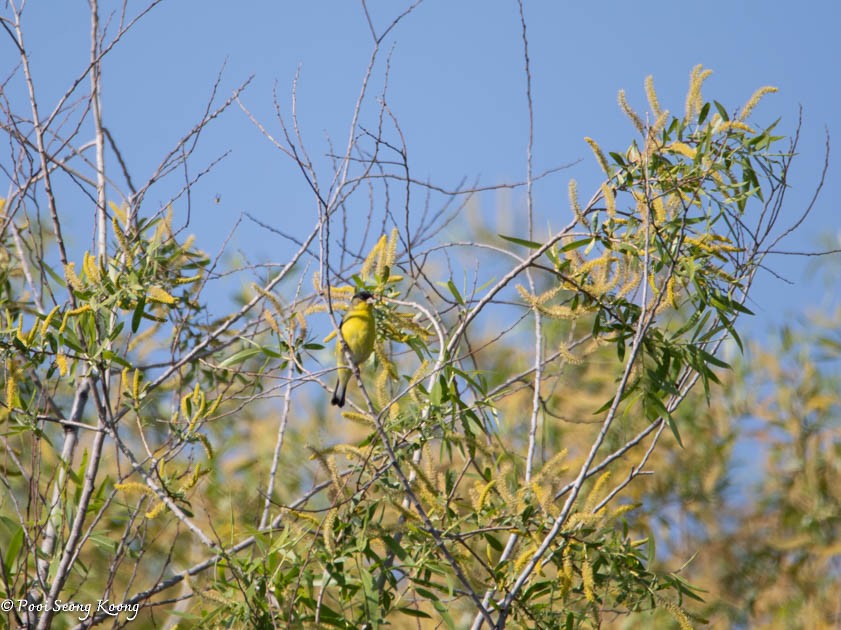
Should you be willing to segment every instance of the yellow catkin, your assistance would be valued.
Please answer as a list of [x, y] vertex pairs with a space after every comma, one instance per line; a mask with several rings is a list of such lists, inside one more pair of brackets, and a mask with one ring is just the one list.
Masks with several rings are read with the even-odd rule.
[[294, 313], [294, 317], [293, 321], [296, 323], [299, 330], [298, 338], [306, 338], [308, 329], [307, 321], [304, 315], [301, 312], [297, 311]]
[[128, 378], [129, 366], [125, 366], [121, 372], [120, 379], [121, 388], [126, 391], [128, 387]]
[[[431, 515], [437, 512], [438, 497], [433, 486], [423, 473], [419, 473], [418, 477], [422, 482], [417, 485], [416, 491], [421, 499], [426, 508], [427, 512]], [[417, 467], [414, 468], [417, 472]]]
[[[374, 381], [373, 396], [378, 406], [381, 408], [387, 404], [391, 397], [388, 388], [389, 381], [391, 376], [388, 369], [380, 369], [377, 374]], [[393, 410], [397, 406], [392, 406]], [[377, 352], [377, 356], [381, 355]]]
[[382, 244], [377, 259], [373, 277], [378, 278], [383, 277], [384, 272], [387, 267], [390, 267], [391, 263], [389, 260], [389, 241], [386, 235], [382, 235], [380, 240]]
[[502, 498], [508, 505], [516, 505], [516, 498], [510, 489], [505, 478], [512, 469], [511, 463], [504, 463], [497, 476], [498, 481], [496, 487]]
[[190, 490], [195, 487], [198, 481], [202, 474], [201, 466], [197, 465], [194, 469], [192, 473], [185, 483], [180, 488], [181, 492], [185, 492]]
[[332, 483], [334, 488], [336, 492], [340, 492], [342, 486], [340, 478], [336, 464], [335, 458], [331, 456], [323, 459], [330, 474]]
[[202, 446], [208, 459], [213, 459], [214, 455], [214, 451], [212, 445], [209, 441], [206, 436], [201, 433], [194, 434]]
[[59, 309], [59, 305], [56, 305], [47, 315], [43, 322], [41, 326], [41, 335], [45, 336], [49, 329]]
[[71, 288], [77, 291], [83, 290], [84, 286], [75, 271], [75, 263], [69, 263], [64, 266], [65, 278], [67, 285]]
[[261, 295], [269, 301], [272, 305], [277, 313], [283, 313], [285, 310], [279, 299], [275, 295], [269, 291], [266, 291], [263, 287], [256, 283], [252, 283], [251, 286], [253, 290], [257, 293]]
[[627, 278], [625, 282], [620, 288], [617, 293], [617, 298], [625, 297], [626, 295], [637, 288], [641, 279], [641, 276], [638, 271], [629, 269], [626, 275]]
[[545, 514], [552, 516], [551, 509], [554, 502], [554, 498], [550, 486], [545, 486], [533, 481], [531, 485], [531, 488], [540, 507]]
[[630, 106], [625, 95], [625, 91], [620, 89], [617, 96], [618, 103], [621, 109], [632, 122], [636, 128], [641, 134], [644, 133], [645, 128], [641, 118], [639, 116]]
[[691, 69], [689, 87], [685, 102], [685, 116], [684, 121], [687, 122], [693, 117], [696, 112], [696, 104], [700, 98], [701, 90], [701, 75], [703, 66], [699, 64]]
[[382, 235], [366, 257], [360, 269], [360, 276], [369, 278], [372, 276], [372, 272], [379, 261], [381, 253], [385, 248], [387, 244], [387, 240], [385, 235]]
[[666, 209], [661, 196], [653, 198], [652, 205], [656, 222], [659, 224], [664, 222], [666, 218]]
[[579, 527], [585, 527], [594, 526], [598, 524], [602, 521], [602, 517], [603, 516], [591, 513], [576, 512], [569, 517], [567, 524], [568, 529], [573, 530]]
[[574, 578], [574, 569], [571, 548], [568, 542], [564, 549], [562, 559], [562, 573], [570, 583]]
[[118, 224], [117, 216], [115, 214], [112, 218], [112, 228], [128, 264], [131, 265], [132, 259], [131, 249], [125, 234]]
[[570, 206], [573, 213], [579, 221], [583, 221], [581, 210], [578, 198], [577, 187], [577, 181], [571, 178], [568, 185], [568, 193]]
[[540, 312], [553, 319], [566, 320], [576, 319], [581, 313], [583, 309], [574, 310], [569, 307], [562, 305], [553, 305], [549, 306], [540, 307]]
[[659, 133], [663, 129], [670, 118], [670, 113], [668, 110], [664, 110], [657, 116], [649, 131], [649, 134], [652, 139], [654, 135]]
[[172, 231], [171, 227], [172, 223], [173, 211], [171, 204], [167, 206], [166, 211], [157, 225], [155, 231], [155, 239], [159, 241], [164, 241], [167, 237], [172, 238]]
[[83, 269], [88, 279], [93, 283], [97, 283], [101, 280], [101, 276], [97, 258], [88, 252], [84, 252], [83, 265]]
[[750, 98], [741, 111], [737, 119], [742, 121], [746, 120], [753, 110], [758, 104], [764, 96], [770, 93], [776, 93], [778, 89], [772, 86], [765, 86], [758, 89]]
[[55, 360], [56, 364], [62, 377], [66, 376], [68, 372], [68, 367], [66, 355], [62, 353], [57, 353]]
[[422, 449], [422, 457], [424, 477], [432, 491], [440, 491], [437, 482], [439, 476], [433, 459], [431, 449], [427, 442]]
[[188, 435], [194, 434], [198, 421], [202, 417], [202, 413], [204, 405], [203, 399], [200, 404], [193, 403], [193, 411], [192, 415], [189, 420], [188, 426], [185, 432]]
[[140, 396], [140, 386], [141, 372], [139, 369], [135, 369], [134, 371], [132, 383], [132, 396], [134, 400], [139, 400]]
[[179, 278], [175, 280], [174, 285], [180, 285], [189, 284], [197, 281], [202, 278], [202, 274], [197, 274], [197, 275], [186, 277]]
[[230, 606], [231, 601], [228, 596], [224, 596], [217, 591], [208, 589], [196, 589], [194, 592], [200, 597], [204, 599], [228, 606]]
[[335, 554], [335, 541], [334, 537], [333, 526], [338, 515], [338, 508], [333, 508], [326, 513], [322, 526], [322, 535], [326, 551], [332, 556]]
[[173, 305], [177, 302], [176, 298], [171, 295], [160, 286], [150, 286], [147, 293], [147, 298], [153, 302], [168, 305]]
[[602, 194], [604, 198], [607, 214], [610, 219], [614, 219], [616, 215], [615, 192], [613, 188], [604, 183], [601, 186]]
[[609, 516], [610, 519], [616, 519], [633, 510], [637, 507], [635, 504], [625, 504], [612, 511]]
[[557, 296], [558, 293], [563, 290], [563, 285], [557, 285], [538, 295], [532, 295], [521, 285], [517, 285], [518, 291], [525, 301], [531, 306], [542, 306]]
[[569, 467], [564, 463], [568, 455], [568, 448], [563, 448], [548, 460], [543, 467], [541, 474], [542, 476], [551, 475], [554, 477], [558, 477], [560, 473], [566, 470]]
[[725, 133], [728, 131], [733, 130], [740, 131], [752, 134], [756, 131], [748, 125], [738, 120], [732, 120], [730, 121], [726, 121], [719, 125], [716, 131], [719, 133]]
[[[396, 259], [397, 246], [398, 242], [398, 231], [395, 227], [392, 231], [389, 239], [385, 257], [385, 261], [389, 268], [393, 267]], [[377, 277], [379, 278], [383, 277], [385, 269], [383, 268], [377, 268]]]
[[579, 276], [583, 276], [588, 273], [597, 273], [601, 271], [604, 265], [609, 264], [610, 260], [610, 254], [609, 250], [605, 250], [601, 255], [584, 263], [578, 271]]
[[513, 571], [515, 574], [519, 573], [532, 558], [535, 550], [533, 545], [529, 545], [527, 548], [522, 551], [516, 560], [513, 566]]
[[643, 228], [647, 228], [650, 217], [650, 210], [648, 201], [645, 196], [645, 195], [633, 192], [633, 195], [636, 201], [636, 210], [642, 220]]
[[6, 390], [5, 394], [7, 407], [11, 409], [21, 406], [19, 404], [17, 381], [13, 370], [7, 369], [6, 382]]
[[598, 501], [598, 496], [609, 479], [611, 474], [610, 471], [606, 471], [596, 481], [591, 492], [590, 493], [583, 509], [584, 512], [594, 513], [593, 512], [594, 507]]
[[108, 205], [115, 219], [118, 219], [124, 223], [127, 223], [127, 216], [126, 212], [127, 208], [127, 204], [122, 207], [117, 204], [113, 201], [108, 201]]
[[496, 480], [492, 479], [483, 485], [482, 489], [478, 493], [475, 501], [474, 506], [477, 511], [481, 510], [484, 506], [492, 489], [496, 486]]
[[586, 556], [582, 557], [581, 569], [583, 590], [586, 599], [590, 602], [596, 602], [595, 593], [595, 587], [594, 576], [592, 566]]
[[679, 606], [672, 602], [661, 597], [657, 597], [658, 603], [667, 611], [668, 611], [677, 622], [681, 630], [693, 630], [692, 624], [687, 614]]
[[645, 87], [645, 91], [652, 114], [656, 117], [660, 115], [661, 112], [659, 102], [654, 85], [653, 76], [649, 74], [646, 78], [644, 83]]
[[367, 452], [355, 446], [348, 444], [338, 444], [333, 447], [333, 452], [357, 459], [364, 462], [367, 462], [369, 456]]
[[701, 88], [706, 79], [714, 73], [711, 69], [707, 69], [700, 72], [698, 76], [698, 83], [699, 85], [694, 106], [696, 113], [700, 112], [703, 103], [702, 102]]
[[180, 408], [181, 416], [186, 419], [189, 415], [189, 410], [188, 403], [191, 397], [191, 392], [182, 396], [180, 403]]
[[29, 331], [25, 337], [25, 346], [30, 347], [34, 342], [39, 330], [40, 330], [40, 326], [35, 322], [33, 326]]
[[157, 503], [155, 507], [145, 513], [145, 517], [150, 520], [154, 519], [164, 512], [166, 508], [166, 504], [162, 501]]
[[677, 297], [675, 291], [676, 279], [675, 275], [671, 275], [667, 283], [666, 290], [666, 295], [667, 301], [673, 308], [677, 308]]
[[343, 411], [341, 415], [344, 418], [352, 422], [371, 428], [376, 427], [376, 423], [372, 417], [368, 415], [352, 411]]
[[[424, 359], [418, 367], [412, 377], [411, 382], [418, 382], [422, 380], [426, 374], [429, 363], [427, 359]], [[416, 403], [420, 403], [420, 396], [417, 387], [413, 387], [410, 391], [410, 394]]]
[[273, 314], [267, 309], [263, 311], [262, 316], [271, 329], [279, 336], [280, 334], [280, 330], [277, 322]]
[[608, 163], [601, 149], [594, 139], [586, 136], [584, 139], [590, 147], [593, 153], [604, 173], [609, 176], [611, 175]]
[[144, 484], [137, 482], [123, 482], [121, 483], [116, 483], [113, 487], [117, 490], [132, 492], [139, 492], [151, 496], [156, 496], [153, 490]]
[[579, 365], [583, 363], [583, 359], [580, 357], [574, 355], [565, 343], [561, 343], [558, 347], [558, 351], [561, 358], [565, 361], [571, 365]]
[[26, 339], [22, 331], [23, 321], [23, 314], [22, 311], [19, 315], [18, 320], [15, 331], [15, 335], [18, 341], [25, 345]]
[[593, 283], [590, 289], [591, 292], [597, 295], [605, 295], [614, 290], [621, 278], [621, 273], [617, 270], [609, 276], [609, 272], [614, 268], [614, 264], [605, 265], [603, 272], [595, 283]]
[[209, 417], [216, 413], [220, 405], [222, 400], [222, 396], [217, 396], [213, 401], [210, 406], [205, 413], [205, 417]]
[[692, 148], [688, 145], [682, 142], [674, 142], [665, 147], [668, 151], [682, 155], [690, 159], [694, 160], [696, 156], [696, 150]]
[[192, 247], [196, 239], [196, 234], [191, 234], [185, 239], [184, 243], [180, 246], [181, 252], [185, 252], [189, 251]]

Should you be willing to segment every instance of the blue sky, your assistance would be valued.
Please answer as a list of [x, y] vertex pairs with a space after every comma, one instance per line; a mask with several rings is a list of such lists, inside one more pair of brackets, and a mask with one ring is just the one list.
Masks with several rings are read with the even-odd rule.
[[[822, 161], [825, 127], [837, 134], [841, 128], [839, 13], [836, 3], [825, 1], [775, 5], [757, 1], [567, 3], [526, 0], [535, 107], [535, 172], [580, 160], [575, 166], [535, 187], [536, 208], [544, 223], [557, 227], [567, 219], [566, 182], [574, 176], [585, 198], [600, 176], [583, 136], [594, 136], [606, 150], [626, 149], [634, 131], [615, 103], [617, 90], [625, 87], [631, 103], [644, 110], [643, 79], [652, 73], [663, 106], [680, 111], [691, 67], [699, 63], [714, 70], [704, 93], [735, 110], [761, 85], [776, 85], [780, 92], [767, 98], [754, 116], [759, 123], [782, 117], [782, 131], [793, 131], [801, 104], [804, 108], [804, 125], [789, 198], [791, 216], [801, 211], [813, 191]], [[327, 137], [344, 147], [352, 110], [370, 54], [371, 38], [359, 3], [346, 0], [311, 2], [250, 1], [246, 3], [163, 1], [114, 51], [105, 67], [104, 115], [137, 181], [144, 181], [165, 151], [199, 118], [218, 72], [225, 65], [220, 92], [223, 97], [248, 76], [256, 76], [242, 100], [253, 113], [276, 133], [272, 96], [275, 87], [286, 114], [291, 83], [299, 67], [298, 112], [313, 157], [325, 153]], [[387, 53], [391, 51], [388, 102], [405, 133], [414, 176], [452, 187], [464, 178], [488, 185], [525, 179], [527, 117], [520, 22], [515, 1], [426, 0], [387, 37], [362, 120], [371, 123]], [[209, 130], [195, 155], [195, 170], [228, 150], [231, 154], [193, 190], [193, 230], [208, 251], [214, 251], [243, 211], [299, 235], [311, 226], [315, 209], [296, 167], [265, 140], [237, 107], [232, 109]], [[29, 2], [24, 19], [39, 98], [48, 111], [89, 55], [87, 3], [79, 2]], [[762, 327], [825, 300], [826, 284], [806, 281], [807, 260], [779, 256], [768, 264], [797, 284], [793, 288], [765, 274], [759, 281], [754, 305], [759, 317], [750, 327]], [[841, 184], [838, 159], [833, 161], [823, 194], [812, 216], [787, 246], [794, 250], [817, 249], [819, 238], [839, 238], [841, 218], [835, 207]], [[234, 242], [251, 256], [283, 260], [277, 244], [253, 227], [243, 226]], [[408, 4], [391, 0], [373, 0], [368, 4], [376, 25], [381, 28]], [[490, 214], [497, 212], [493, 196], [485, 195], [479, 207]], [[0, 44], [0, 56], [11, 60], [13, 51], [6, 37]], [[522, 208], [522, 197], [515, 192], [510, 199]]]

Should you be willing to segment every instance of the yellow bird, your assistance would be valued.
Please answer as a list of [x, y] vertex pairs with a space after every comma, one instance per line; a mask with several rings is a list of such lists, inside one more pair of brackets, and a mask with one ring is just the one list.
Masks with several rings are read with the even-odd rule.
[[[371, 303], [373, 295], [366, 291], [360, 291], [353, 296], [351, 307], [345, 314], [340, 325], [340, 334], [349, 348], [349, 352], [353, 365], [359, 366], [366, 361], [373, 351], [376, 334], [376, 328]], [[337, 339], [336, 352], [338, 371], [338, 380], [330, 403], [339, 407], [344, 407], [347, 386], [353, 371], [347, 366], [346, 355], [342, 346], [341, 339]]]

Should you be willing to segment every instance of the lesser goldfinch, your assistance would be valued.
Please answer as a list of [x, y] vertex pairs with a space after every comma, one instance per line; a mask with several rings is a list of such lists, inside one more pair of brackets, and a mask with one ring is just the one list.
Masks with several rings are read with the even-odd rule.
[[[340, 325], [340, 333], [348, 347], [351, 359], [354, 365], [359, 365], [366, 361], [373, 351], [376, 333], [375, 323], [371, 304], [372, 294], [366, 291], [360, 291], [353, 296], [351, 307], [345, 314]], [[347, 386], [353, 371], [347, 367], [346, 356], [342, 346], [341, 339], [337, 339], [336, 350], [337, 364], [339, 368], [337, 383], [330, 403], [339, 407], [344, 407]]]

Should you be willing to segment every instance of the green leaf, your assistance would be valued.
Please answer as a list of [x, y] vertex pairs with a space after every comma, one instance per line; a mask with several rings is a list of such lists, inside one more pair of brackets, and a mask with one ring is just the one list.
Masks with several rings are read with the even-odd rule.
[[710, 109], [710, 103], [706, 102], [702, 107], [699, 114], [698, 119], [698, 125], [702, 124], [706, 119]]
[[697, 348], [698, 351], [701, 357], [709, 364], [715, 365], [719, 367], [727, 369], [731, 369], [730, 364], [716, 357], [712, 354], [701, 348]]
[[429, 619], [433, 619], [430, 615], [422, 611], [406, 607], [398, 608], [398, 611], [406, 615], [418, 618]]
[[21, 549], [24, 537], [22, 527], [16, 526], [13, 534], [4, 546], [4, 557], [5, 575], [15, 575], [17, 572], [13, 569], [19, 550]]
[[680, 447], [684, 448], [677, 426], [674, 420], [670, 414], [666, 414], [665, 417], [666, 421], [676, 440]]
[[427, 589], [415, 585], [414, 589], [416, 593], [428, 601], [435, 602], [439, 601], [438, 595]]
[[580, 239], [569, 243], [563, 246], [560, 250], [562, 252], [567, 252], [576, 249], [580, 248], [582, 246], [587, 245], [592, 241], [592, 237], [587, 237], [589, 238]]
[[498, 234], [499, 237], [503, 239], [519, 245], [521, 245], [530, 249], [539, 249], [544, 244], [536, 242], [509, 236]]
[[120, 320], [108, 336], [109, 340], [114, 341], [122, 331], [124, 327], [125, 322]]
[[225, 368], [239, 364], [255, 356], [263, 353], [262, 348], [258, 347], [251, 347], [240, 351], [229, 357], [221, 362], [218, 367]]
[[406, 551], [397, 542], [392, 536], [388, 535], [384, 535], [381, 539], [389, 550], [392, 553], [399, 559], [402, 561], [406, 559]]
[[103, 350], [102, 355], [105, 360], [113, 362], [118, 364], [123, 367], [128, 368], [133, 367], [129, 362], [119, 355], [110, 350]]
[[446, 605], [439, 601], [434, 601], [433, 606], [440, 615], [442, 619], [446, 625], [449, 629], [454, 630], [455, 626], [454, 622], [449, 613]]
[[464, 302], [463, 298], [455, 285], [452, 280], [447, 280], [447, 286], [453, 296], [458, 304], [463, 306]]
[[490, 547], [494, 549], [495, 551], [499, 552], [503, 551], [504, 547], [500, 541], [493, 536], [489, 534], [485, 534], [484, 538]]
[[132, 315], [132, 319], [131, 323], [132, 333], [136, 333], [140, 325], [140, 322], [142, 318], [146, 302], [145, 295], [141, 295], [135, 308]]

